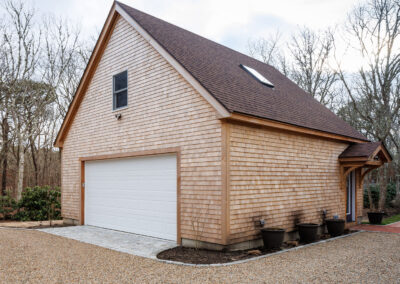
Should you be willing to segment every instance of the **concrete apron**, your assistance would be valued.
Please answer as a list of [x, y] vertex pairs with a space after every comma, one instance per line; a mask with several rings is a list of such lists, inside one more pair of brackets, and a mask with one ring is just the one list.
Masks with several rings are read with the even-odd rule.
[[64, 237], [110, 249], [138, 256], [156, 259], [157, 254], [160, 252], [177, 246], [176, 242], [140, 235], [118, 231], [85, 225], [83, 226], [76, 226], [53, 228], [38, 229], [36, 230]]

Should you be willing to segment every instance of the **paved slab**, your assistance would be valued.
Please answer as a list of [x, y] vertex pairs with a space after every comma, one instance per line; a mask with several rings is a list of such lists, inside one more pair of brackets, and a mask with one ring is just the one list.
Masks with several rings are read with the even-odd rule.
[[56, 228], [37, 229], [40, 231], [76, 240], [86, 243], [92, 244], [106, 248], [112, 249], [117, 251], [139, 256], [155, 259], [157, 254], [162, 251], [177, 246], [176, 242], [140, 235], [118, 231], [85, 225], [86, 226], [76, 226]]
[[356, 226], [351, 228], [353, 230], [375, 231], [376, 232], [385, 232], [396, 233], [400, 234], [400, 222], [396, 222], [388, 225], [371, 225], [367, 224], [359, 225]]
[[389, 226], [397, 228], [400, 228], [400, 220], [399, 222], [393, 223], [389, 225]]

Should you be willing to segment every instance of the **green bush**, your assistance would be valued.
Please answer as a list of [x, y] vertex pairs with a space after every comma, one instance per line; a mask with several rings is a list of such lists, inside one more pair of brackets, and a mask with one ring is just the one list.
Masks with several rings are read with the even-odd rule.
[[[388, 207], [390, 206], [390, 202], [395, 198], [396, 194], [396, 187], [395, 183], [390, 183], [387, 185], [387, 189], [385, 206]], [[379, 185], [370, 185], [372, 200], [376, 208], [378, 207], [379, 199], [380, 196]], [[365, 187], [363, 196], [364, 202], [364, 207], [369, 209], [370, 205], [368, 195], [368, 191]]]
[[0, 196], [0, 214], [3, 220], [11, 219], [12, 215], [13, 212], [17, 209], [17, 205], [16, 201], [12, 198], [10, 192], [7, 192], [7, 195], [3, 196]]
[[52, 219], [61, 219], [61, 205], [60, 200], [61, 196], [61, 192], [59, 188], [39, 187], [38, 186], [31, 188], [27, 188], [22, 192], [22, 196], [20, 200], [17, 205], [18, 207], [18, 211], [13, 217], [13, 219], [21, 221], [40, 221]]

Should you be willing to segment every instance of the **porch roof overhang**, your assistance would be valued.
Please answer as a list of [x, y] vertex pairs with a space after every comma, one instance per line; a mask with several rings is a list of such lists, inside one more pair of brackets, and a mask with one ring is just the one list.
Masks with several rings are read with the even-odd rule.
[[392, 158], [389, 152], [385, 146], [382, 142], [369, 142], [367, 143], [359, 143], [353, 144], [346, 148], [339, 156], [339, 160], [341, 167], [343, 170], [343, 177], [346, 178], [349, 173], [354, 170], [359, 169], [366, 169], [361, 172], [361, 182], [367, 174], [374, 169], [378, 168], [384, 164], [384, 163], [391, 162]]

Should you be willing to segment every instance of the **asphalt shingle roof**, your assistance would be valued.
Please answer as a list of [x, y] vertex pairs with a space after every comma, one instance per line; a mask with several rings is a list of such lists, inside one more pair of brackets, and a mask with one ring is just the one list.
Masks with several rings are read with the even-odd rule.
[[[272, 120], [358, 139], [367, 140], [364, 136], [320, 103], [273, 67], [269, 65], [169, 23], [118, 2], [118, 4], [172, 56], [212, 95], [230, 112], [239, 113]], [[262, 84], [240, 67], [240, 63], [256, 70], [274, 84], [275, 88], [271, 88]]]
[[369, 158], [374, 152], [382, 143], [380, 142], [371, 142], [367, 143], [358, 143], [351, 145], [344, 150], [340, 155], [339, 158], [345, 158], [362, 157]]

